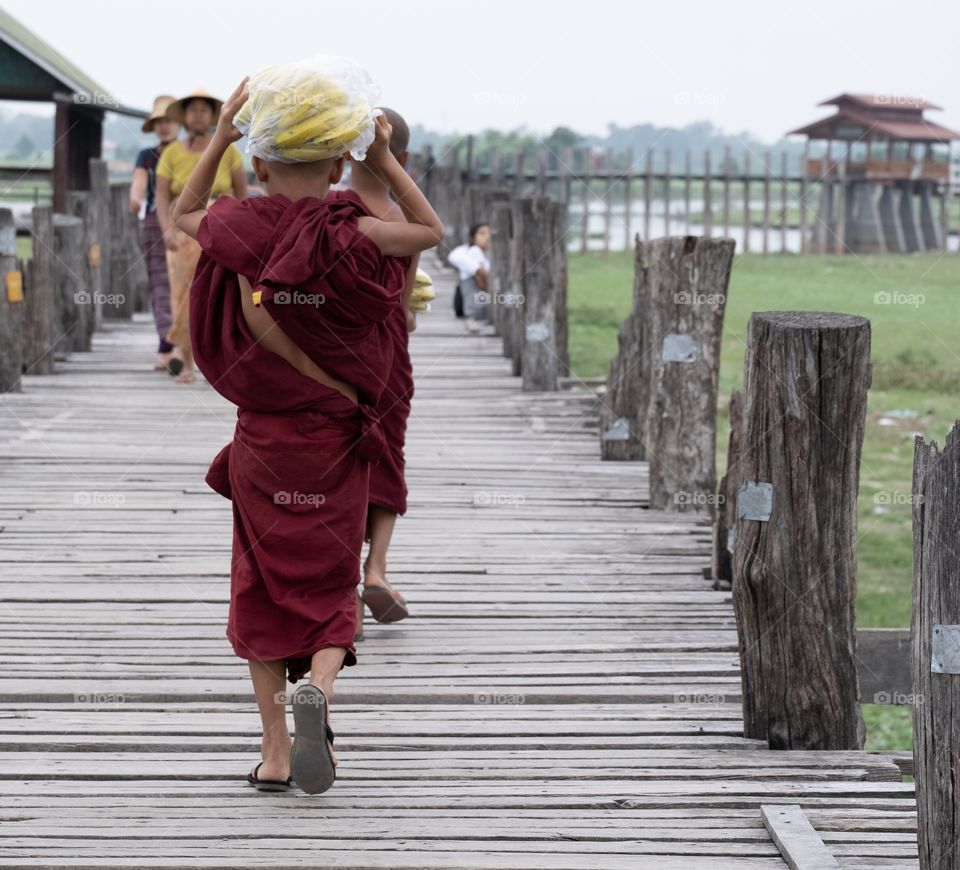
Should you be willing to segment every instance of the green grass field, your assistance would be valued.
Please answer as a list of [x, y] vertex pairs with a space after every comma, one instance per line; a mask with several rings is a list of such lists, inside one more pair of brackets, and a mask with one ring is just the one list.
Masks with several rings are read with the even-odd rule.
[[[721, 472], [726, 463], [727, 407], [731, 391], [742, 386], [747, 323], [751, 312], [769, 310], [825, 310], [865, 315], [872, 323], [873, 385], [870, 392], [860, 481], [857, 620], [862, 627], [901, 627], [909, 625], [912, 560], [911, 506], [909, 502], [915, 433], [940, 442], [959, 415], [956, 397], [960, 389], [960, 350], [955, 343], [960, 331], [960, 255], [929, 254], [908, 256], [840, 257], [743, 255], [736, 260], [729, 288], [721, 360], [717, 466]], [[630, 309], [632, 286], [632, 253], [570, 255], [570, 342], [572, 370], [580, 377], [605, 376], [610, 357], [616, 352], [618, 327]], [[865, 706], [870, 748], [910, 748], [909, 708], [894, 708]]]

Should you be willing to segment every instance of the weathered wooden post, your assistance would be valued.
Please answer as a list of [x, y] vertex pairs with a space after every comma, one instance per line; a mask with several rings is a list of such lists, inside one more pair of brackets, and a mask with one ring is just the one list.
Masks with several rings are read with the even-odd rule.
[[[101, 160], [91, 160], [89, 165], [90, 179], [89, 202], [89, 218], [92, 224], [91, 235], [91, 245], [86, 256], [99, 264], [100, 276], [100, 288], [103, 294], [113, 293], [112, 285], [111, 216], [111, 196], [106, 162]], [[102, 294], [94, 308], [95, 316], [94, 330], [99, 329], [103, 318], [103, 308], [100, 302]]]
[[104, 316], [121, 319], [130, 319], [134, 311], [138, 309], [138, 300], [147, 296], [147, 285], [146, 266], [139, 241], [137, 219], [128, 209], [129, 193], [129, 184], [117, 184], [110, 187], [111, 240], [110, 245], [111, 267], [111, 290], [104, 300], [103, 308]]
[[[635, 268], [632, 311], [621, 325], [618, 335], [618, 353], [610, 362], [605, 393], [600, 408], [600, 433], [601, 455], [604, 460], [642, 460], [645, 454], [642, 435], [648, 398], [649, 380], [649, 358], [644, 349], [644, 318], [647, 305], [643, 296], [648, 288], [639, 281], [639, 270]], [[635, 239], [635, 259], [639, 257], [643, 244], [637, 235]]]
[[20, 391], [23, 371], [23, 284], [16, 253], [16, 227], [11, 209], [2, 208], [0, 212], [0, 392]]
[[94, 203], [88, 191], [70, 191], [67, 195], [67, 209], [69, 213], [81, 219], [83, 223], [83, 251], [84, 286], [91, 298], [84, 324], [85, 332], [82, 350], [91, 350], [92, 336], [97, 327], [97, 318], [100, 301], [103, 297], [102, 268], [100, 257], [100, 246], [97, 234], [97, 224], [93, 210]]
[[89, 350], [86, 340], [88, 319], [94, 316], [92, 308], [96, 301], [86, 285], [86, 272], [84, 258], [84, 228], [82, 220], [73, 216], [54, 214], [55, 254], [54, 273], [56, 352], [61, 355], [76, 351]]
[[717, 494], [717, 508], [714, 525], [712, 560], [712, 577], [715, 589], [731, 589], [732, 569], [733, 532], [735, 521], [736, 492], [738, 488], [739, 458], [739, 445], [742, 426], [743, 394], [738, 390], [731, 393], [728, 416], [729, 422], [727, 459], [726, 470], [719, 483]]
[[642, 270], [641, 280], [649, 289], [646, 295], [649, 300], [648, 326], [650, 335], [649, 398], [644, 435], [649, 466], [650, 507], [655, 510], [680, 511], [713, 510], [716, 488], [716, 409], [723, 320], [735, 245], [732, 239], [687, 236], [655, 240], [644, 246], [637, 268]]
[[749, 323], [743, 416], [732, 562], [733, 592], [740, 648], [744, 736], [766, 740], [773, 749], [862, 749], [865, 728], [860, 711], [854, 633], [856, 512], [860, 460], [870, 379], [870, 324], [864, 317], [818, 312], [755, 312]]
[[508, 345], [510, 331], [508, 322], [516, 308], [512, 298], [514, 294], [510, 272], [512, 237], [512, 208], [508, 198], [493, 202], [490, 212], [491, 242], [491, 286], [496, 300], [492, 312], [495, 331], [503, 339], [504, 356], [510, 356]]
[[957, 763], [960, 741], [956, 723], [960, 722], [960, 590], [957, 580], [960, 563], [957, 544], [960, 539], [960, 423], [955, 423], [940, 454], [935, 444], [916, 438], [913, 474], [913, 584], [911, 637], [913, 681], [913, 753], [918, 815], [918, 845], [921, 870], [960, 867], [960, 821], [956, 812], [957, 796], [960, 791], [960, 768]]
[[562, 263], [552, 249], [558, 245], [563, 246], [567, 225], [567, 204], [539, 197], [514, 200], [514, 213], [519, 219], [516, 225], [523, 229], [516, 237], [517, 254], [516, 289], [522, 297], [523, 332], [522, 336], [521, 369], [524, 391], [549, 391], [558, 389], [558, 378], [565, 370], [564, 358], [566, 339], [562, 332], [566, 327], [566, 279], [565, 256]]
[[58, 336], [55, 330], [56, 305], [55, 282], [55, 243], [54, 215], [52, 207], [33, 207], [32, 214], [33, 254], [31, 261], [30, 278], [25, 295], [24, 318], [24, 365], [27, 373], [38, 374], [50, 374], [54, 372], [54, 347]]
[[510, 202], [510, 217], [511, 239], [509, 250], [509, 262], [506, 269], [506, 276], [511, 295], [511, 305], [505, 308], [504, 312], [502, 341], [504, 356], [511, 360], [511, 371], [514, 376], [519, 376], [521, 372], [524, 337], [524, 296], [518, 279], [522, 272], [522, 257], [523, 253], [521, 241], [524, 235], [524, 211], [517, 206], [518, 198], [514, 196]]
[[650, 459], [650, 507], [666, 511], [712, 510], [715, 499], [715, 459], [716, 407], [722, 325], [734, 246], [733, 240], [686, 236], [636, 242], [634, 307], [619, 333], [620, 353], [611, 363], [600, 423], [601, 452], [604, 459]]

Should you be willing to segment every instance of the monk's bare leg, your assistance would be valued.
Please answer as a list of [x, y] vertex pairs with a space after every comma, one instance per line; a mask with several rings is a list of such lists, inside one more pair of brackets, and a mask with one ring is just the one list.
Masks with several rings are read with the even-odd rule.
[[398, 514], [377, 505], [370, 505], [368, 509], [368, 519], [370, 539], [368, 554], [364, 563], [364, 585], [383, 585], [388, 587], [402, 602], [406, 603], [404, 596], [390, 584], [387, 578], [387, 556]]
[[[328, 719], [334, 696], [334, 683], [342, 667], [346, 653], [345, 649], [337, 647], [321, 649], [314, 653], [311, 659], [311, 666], [309, 684], [318, 687], [325, 695], [328, 705]], [[331, 745], [331, 752], [336, 765], [336, 756]]]
[[289, 755], [292, 744], [286, 721], [286, 672], [283, 660], [264, 662], [252, 660], [248, 662], [263, 728], [261, 755], [263, 764], [257, 774], [260, 779], [286, 780], [290, 775]]

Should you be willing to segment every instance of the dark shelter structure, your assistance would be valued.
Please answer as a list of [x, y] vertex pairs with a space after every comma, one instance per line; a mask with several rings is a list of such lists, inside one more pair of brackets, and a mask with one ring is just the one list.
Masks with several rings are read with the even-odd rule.
[[0, 167], [0, 180], [47, 179], [52, 181], [53, 207], [56, 212], [65, 212], [67, 190], [89, 190], [89, 160], [101, 156], [104, 112], [110, 111], [139, 118], [146, 117], [147, 112], [124, 105], [62, 55], [6, 12], [0, 8], [0, 100], [53, 102], [55, 113], [52, 172], [46, 168]]
[[821, 156], [807, 158], [804, 169], [807, 179], [823, 181], [814, 236], [819, 234], [827, 252], [909, 252], [941, 249], [946, 245], [941, 221], [936, 214], [935, 203], [939, 197], [942, 216], [950, 174], [950, 145], [960, 134], [924, 118], [924, 110], [935, 110], [941, 107], [917, 98], [867, 94], [843, 94], [820, 104], [836, 106], [835, 114], [789, 132], [808, 136], [810, 142], [824, 143]]

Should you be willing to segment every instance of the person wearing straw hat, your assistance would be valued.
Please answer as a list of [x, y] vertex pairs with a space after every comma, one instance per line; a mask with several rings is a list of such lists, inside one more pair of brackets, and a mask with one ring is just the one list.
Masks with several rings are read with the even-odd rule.
[[[166, 117], [182, 125], [187, 133], [185, 138], [172, 142], [164, 149], [157, 167], [157, 211], [166, 248], [172, 307], [172, 323], [166, 338], [174, 346], [168, 367], [180, 383], [196, 381], [189, 327], [189, 291], [201, 251], [200, 245], [192, 238], [175, 227], [172, 218], [173, 207], [212, 138], [212, 131], [218, 119], [223, 102], [205, 90], [197, 89], [182, 98], [171, 102], [166, 109]], [[238, 148], [232, 143], [219, 163], [211, 192], [211, 200], [230, 192], [238, 201], [247, 197], [247, 185], [243, 158]]]
[[173, 346], [166, 338], [172, 323], [169, 280], [162, 233], [156, 210], [156, 166], [165, 147], [177, 139], [179, 124], [166, 117], [166, 109], [177, 98], [163, 94], [154, 99], [152, 112], [142, 125], [142, 132], [155, 134], [158, 140], [157, 144], [141, 150], [137, 156], [130, 191], [129, 205], [131, 213], [139, 215], [141, 208], [145, 209], [141, 242], [148, 275], [148, 286], [152, 310], [159, 340], [158, 356], [153, 369], [163, 371], [168, 370]]

